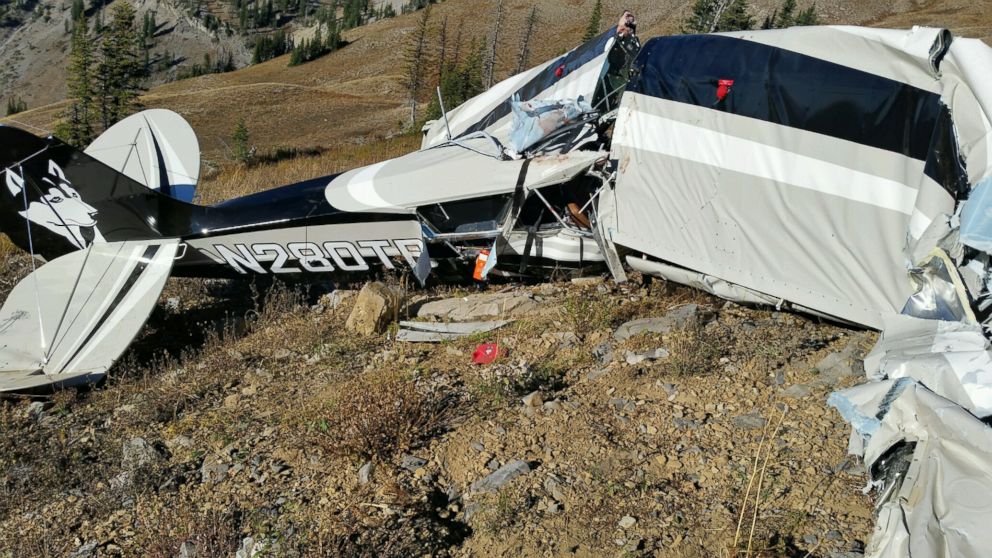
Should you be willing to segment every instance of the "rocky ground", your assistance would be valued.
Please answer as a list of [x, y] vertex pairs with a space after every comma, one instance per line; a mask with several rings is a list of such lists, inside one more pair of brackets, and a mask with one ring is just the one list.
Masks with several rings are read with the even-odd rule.
[[[641, 277], [626, 286], [595, 278], [556, 283], [403, 291], [397, 283], [378, 288], [405, 297], [401, 310], [390, 311], [387, 297], [340, 290], [320, 296], [286, 288], [240, 289], [223, 283], [173, 280], [142, 337], [100, 388], [0, 402], [0, 556], [300, 556], [798, 556], [845, 558], [858, 556], [871, 530], [872, 515], [863, 468], [845, 455], [848, 427], [824, 402], [829, 391], [863, 379], [858, 360], [874, 336], [796, 315], [743, 307]], [[395, 320], [514, 320], [500, 329], [437, 343], [398, 342]], [[499, 344], [501, 354], [492, 364], [472, 364], [473, 350], [487, 341]]]

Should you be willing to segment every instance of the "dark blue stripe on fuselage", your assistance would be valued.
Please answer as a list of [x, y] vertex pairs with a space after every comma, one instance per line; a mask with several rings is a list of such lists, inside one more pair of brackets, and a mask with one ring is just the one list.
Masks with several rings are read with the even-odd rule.
[[[645, 44], [635, 63], [636, 73], [626, 91], [699, 106], [821, 134], [896, 153], [926, 162], [926, 173], [954, 195], [961, 192], [963, 167], [954, 142], [950, 115], [937, 94], [894, 80], [817, 58], [747, 40], [717, 35], [683, 35], [651, 39]], [[734, 80], [730, 94], [722, 102], [717, 99], [718, 80]]]

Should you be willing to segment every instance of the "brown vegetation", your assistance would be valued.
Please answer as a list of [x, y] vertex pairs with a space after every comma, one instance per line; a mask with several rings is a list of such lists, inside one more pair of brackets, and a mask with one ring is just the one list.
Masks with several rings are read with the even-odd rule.
[[323, 418], [319, 423], [319, 429], [327, 435], [326, 447], [330, 453], [363, 458], [389, 459], [401, 452], [408, 451], [437, 434], [443, 422], [445, 410], [441, 395], [417, 387], [416, 383], [398, 371], [368, 371], [342, 383], [327, 403]]

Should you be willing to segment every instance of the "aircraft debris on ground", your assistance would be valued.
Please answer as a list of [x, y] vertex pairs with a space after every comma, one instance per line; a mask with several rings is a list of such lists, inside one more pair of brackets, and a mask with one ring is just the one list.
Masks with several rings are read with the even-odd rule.
[[[830, 401], [852, 425], [851, 451], [863, 457], [879, 494], [878, 521], [868, 556], [980, 556], [992, 543], [984, 526], [990, 517], [992, 434], [984, 420], [992, 414], [992, 354], [988, 343], [992, 238], [992, 49], [977, 40], [955, 38], [944, 29], [887, 30], [852, 27], [805, 28], [651, 38], [633, 59], [616, 62], [619, 39], [615, 29], [531, 70], [512, 77], [425, 126], [422, 150], [381, 163], [208, 206], [190, 203], [200, 167], [194, 134], [180, 116], [163, 110], [146, 111], [120, 122], [82, 153], [52, 137], [40, 138], [15, 128], [0, 127], [0, 228], [19, 246], [46, 263], [18, 285], [0, 310], [0, 392], [94, 381], [102, 377], [141, 329], [169, 275], [224, 277], [310, 274], [325, 280], [356, 280], [382, 269], [407, 269], [417, 280], [533, 276], [564, 268], [580, 273], [603, 266], [620, 282], [627, 268], [683, 283], [731, 300], [806, 312], [884, 332], [865, 366], [871, 382], [833, 394]], [[495, 326], [407, 326], [408, 334], [433, 340]]]

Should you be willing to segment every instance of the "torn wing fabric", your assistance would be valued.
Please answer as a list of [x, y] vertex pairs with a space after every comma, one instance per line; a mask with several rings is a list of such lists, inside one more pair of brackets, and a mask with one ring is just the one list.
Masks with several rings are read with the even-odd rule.
[[186, 202], [192, 201], [199, 176], [200, 156], [198, 140], [192, 128], [180, 115], [166, 109], [150, 109], [125, 118], [108, 129], [89, 145], [84, 152], [88, 155], [145, 186]]
[[567, 100], [551, 100], [511, 101], [511, 107], [513, 114], [513, 120], [509, 135], [508, 147], [518, 153], [522, 153], [526, 150], [558, 130], [577, 121], [582, 114], [592, 112], [592, 106], [585, 100], [565, 99]]
[[957, 404], [936, 394], [922, 385], [911, 381], [888, 381], [849, 388], [831, 395], [831, 402], [845, 413], [866, 418], [864, 424], [871, 424], [870, 432], [866, 432], [863, 455], [866, 467], [874, 472], [876, 464], [893, 448], [905, 442], [916, 444], [899, 483], [894, 484], [890, 492], [882, 494], [875, 529], [866, 552], [868, 558], [902, 558], [908, 556], [975, 558], [987, 556], [992, 544], [992, 533], [988, 528], [988, 519], [992, 514], [992, 429]]
[[923, 384], [936, 393], [954, 402], [980, 417], [992, 415], [992, 352], [979, 324], [922, 319], [903, 315], [886, 317], [884, 331], [877, 344], [865, 359], [865, 369], [869, 377], [877, 380], [910, 378]]
[[607, 52], [616, 34], [615, 27], [561, 56], [496, 84], [488, 90], [448, 112], [446, 125], [444, 118], [435, 121], [425, 134], [422, 144], [424, 148], [438, 145], [448, 140], [448, 127], [454, 139], [476, 131], [484, 131], [506, 141], [511, 121], [511, 100], [515, 97], [522, 101], [537, 99], [549, 100], [582, 99], [591, 102], [601, 78], [607, 59]]
[[939, 248], [935, 248], [927, 258], [917, 267], [909, 271], [911, 278], [917, 289], [915, 293], [908, 299], [902, 311], [904, 314], [928, 320], [937, 320], [975, 324], [976, 319], [969, 302], [967, 293], [958, 270], [945, 252]]
[[94, 381], [104, 374], [128, 346], [148, 318], [169, 275], [178, 247], [177, 239], [152, 242], [114, 242], [94, 245], [56, 258], [35, 271], [15, 286], [0, 310], [0, 391], [22, 391], [48, 386]]

